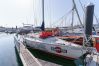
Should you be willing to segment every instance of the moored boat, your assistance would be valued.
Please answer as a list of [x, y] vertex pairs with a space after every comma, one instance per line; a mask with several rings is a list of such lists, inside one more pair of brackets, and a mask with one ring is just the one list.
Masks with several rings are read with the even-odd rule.
[[[60, 56], [71, 59], [77, 59], [85, 54], [89, 53], [94, 50], [96, 51], [95, 48], [90, 44], [93, 44], [91, 39], [89, 39], [91, 35], [92, 31], [90, 30], [89, 32], [90, 33], [86, 32], [88, 30], [88, 28], [92, 29], [92, 25], [93, 20], [92, 19], [90, 24], [91, 26], [90, 25], [87, 29], [86, 27], [86, 31], [85, 31], [86, 33], [84, 34], [87, 34], [83, 36], [85, 37], [79, 36], [60, 36], [60, 32], [58, 28], [51, 31], [46, 31], [44, 25], [44, 7], [43, 9], [43, 20], [42, 25], [41, 27], [42, 31], [37, 33], [31, 33], [24, 35], [23, 40], [26, 44], [28, 46], [34, 49], [36, 49], [47, 52], [48, 53], [50, 53]], [[78, 38], [80, 39], [78, 40], [74, 42], [73, 42], [70, 40], [75, 38], [79, 39]], [[93, 5], [89, 5], [88, 8], [92, 9], [94, 7]], [[69, 41], [65, 40], [64, 40], [61, 38], [70, 39]], [[89, 18], [87, 19], [86, 19], [87, 24], [88, 22], [87, 20], [89, 20], [90, 22]], [[93, 16], [92, 14], [91, 17]], [[97, 38], [98, 40], [98, 35]], [[85, 43], [85, 47], [84, 45]], [[44, 5], [44, 2], [43, 3]]]
[[60, 56], [67, 57], [72, 59], [76, 59], [83, 55], [84, 54], [88, 51], [87, 48], [82, 48], [84, 47], [71, 42], [67, 42], [63, 40], [56, 37], [51, 37], [44, 39], [45, 38], [40, 38], [38, 35], [34, 36], [31, 34], [32, 35], [27, 35], [27, 38], [25, 35], [24, 39], [26, 43], [26, 45], [32, 47], [32, 48], [41, 50], [46, 52], [55, 54]]

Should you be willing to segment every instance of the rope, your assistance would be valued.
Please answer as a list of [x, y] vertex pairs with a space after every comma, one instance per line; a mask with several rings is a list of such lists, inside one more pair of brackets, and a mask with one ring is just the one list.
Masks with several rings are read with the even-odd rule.
[[84, 13], [85, 15], [85, 11], [82, 4], [80, 0], [79, 1], [79, 2]]

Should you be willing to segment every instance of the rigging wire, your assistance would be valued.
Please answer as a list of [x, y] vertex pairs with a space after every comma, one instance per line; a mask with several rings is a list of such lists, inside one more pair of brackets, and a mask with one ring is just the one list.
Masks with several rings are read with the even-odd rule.
[[[80, 0], [79, 0], [79, 4], [80, 3], [84, 13], [85, 15], [85, 11]], [[97, 23], [99, 24], [99, 22], [94, 12], [94, 16], [95, 18]], [[91, 2], [91, 1], [90, 0], [90, 2]]]
[[[86, 46], [88, 42], [91, 38], [92, 40], [92, 36], [91, 35], [89, 39], [87, 39], [87, 38], [84, 33], [85, 39], [85, 41], [88, 41], [84, 43], [83, 45], [84, 47], [86, 43]], [[82, 4], [80, 0], [79, 1], [79, 2], [81, 6], [84, 13], [85, 15], [85, 11]], [[93, 15], [98, 23], [99, 24], [98, 20], [95, 14], [95, 12]], [[94, 25], [93, 28], [93, 29], [96, 33]]]
[[82, 4], [80, 0], [79, 1], [79, 2], [84, 13], [85, 15], [85, 9], [84, 9]]
[[97, 23], [99, 24], [99, 21], [94, 12], [94, 16], [95, 18]]
[[69, 11], [64, 15], [56, 21], [52, 23], [54, 24], [51, 25], [56, 25], [57, 23], [58, 22], [64, 18], [65, 17], [66, 19], [67, 15], [69, 15], [72, 11], [72, 9], [69, 10], [71, 11]]
[[[78, 11], [76, 7], [76, 5], [74, 1], [74, 0], [73, 1], [74, 8], [76, 12], [81, 25], [82, 25], [83, 28], [83, 25], [81, 21], [80, 17], [78, 13]], [[66, 14], [59, 19], [60, 20], [55, 21], [52, 25], [54, 25], [62, 19], [68, 14], [66, 12]], [[72, 10], [71, 8], [70, 12], [74, 11]]]
[[33, 7], [34, 15], [33, 13], [34, 19], [34, 26], [38, 25], [37, 24], [36, 17], [37, 19], [36, 13], [35, 15], [36, 11], [36, 5], [35, 7], [36, 3], [36, 2], [37, 1], [33, 0]]
[[79, 20], [82, 27], [83, 27], [82, 20], [81, 22], [80, 16], [77, 9], [76, 4], [74, 0], [72, 0], [73, 4], [74, 4], [74, 8], [78, 17]]
[[[85, 11], [82, 4], [80, 0], [79, 1], [79, 2], [83, 10], [83, 11], [85, 15]], [[94, 12], [94, 17], [97, 23], [99, 24], [99, 22]], [[94, 28], [94, 27], [93, 26], [93, 28]]]
[[49, 0], [49, 6], [50, 16], [49, 14], [50, 18], [50, 24], [49, 22], [51, 29], [52, 27], [51, 23], [52, 21], [52, 16], [51, 18], [52, 14], [52, 13], [51, 9], [52, 11], [51, 6], [51, 0]]

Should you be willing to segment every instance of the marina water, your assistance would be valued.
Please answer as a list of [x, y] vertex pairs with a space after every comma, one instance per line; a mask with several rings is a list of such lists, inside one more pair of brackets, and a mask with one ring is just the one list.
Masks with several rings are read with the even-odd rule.
[[18, 55], [16, 53], [14, 42], [13, 36], [15, 35], [12, 35], [4, 33], [0, 33], [0, 66], [21, 66], [23, 65], [19, 62]]

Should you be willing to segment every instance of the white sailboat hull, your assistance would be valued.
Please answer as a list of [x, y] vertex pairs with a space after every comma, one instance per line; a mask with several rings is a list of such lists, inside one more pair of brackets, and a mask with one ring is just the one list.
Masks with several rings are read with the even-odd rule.
[[69, 45], [56, 44], [52, 44], [49, 42], [50, 43], [46, 43], [35, 40], [29, 38], [25, 38], [26, 45], [32, 47], [34, 49], [36, 49], [41, 50], [46, 52], [55, 54], [61, 56], [65, 57], [66, 59], [67, 57], [72, 59], [76, 59], [83, 55], [85, 53], [86, 53], [87, 50], [83, 48], [78, 46], [79, 47], [76, 47]]

